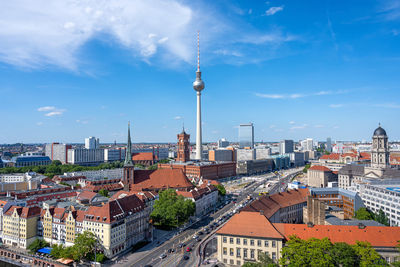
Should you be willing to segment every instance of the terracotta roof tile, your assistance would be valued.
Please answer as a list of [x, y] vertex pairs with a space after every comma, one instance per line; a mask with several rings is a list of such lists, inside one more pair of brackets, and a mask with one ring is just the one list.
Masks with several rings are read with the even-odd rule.
[[153, 153], [151, 152], [143, 152], [139, 153], [133, 153], [132, 158], [133, 161], [153, 161], [154, 159]]
[[257, 212], [250, 212], [242, 211], [236, 214], [222, 227], [217, 231], [217, 234], [224, 234], [236, 236], [261, 237], [268, 238], [275, 238], [282, 239], [284, 238], [275, 228], [265, 216]]
[[159, 169], [157, 170], [135, 170], [134, 175], [134, 182], [136, 183], [131, 186], [131, 190], [136, 191], [141, 191], [145, 190], [156, 191], [164, 189], [171, 188], [182, 189], [180, 188], [188, 189], [193, 188], [192, 184], [187, 178], [183, 171], [179, 169]]
[[400, 238], [400, 227], [392, 227], [368, 226], [360, 230], [358, 226], [328, 225], [315, 225], [311, 228], [304, 224], [289, 224], [277, 223], [273, 224], [278, 231], [285, 236], [287, 240], [291, 235], [296, 235], [300, 238], [306, 240], [310, 238], [316, 238], [321, 239], [326, 237], [330, 239], [330, 241], [334, 243], [339, 242], [344, 242], [350, 244], [354, 244], [358, 241], [366, 241], [375, 247], [397, 247], [398, 241]]
[[332, 172], [331, 169], [328, 168], [324, 166], [317, 165], [313, 165], [313, 166], [308, 169], [310, 170], [317, 171]]
[[339, 160], [340, 158], [340, 154], [336, 153], [332, 153], [328, 155], [324, 155], [320, 157], [322, 158], [319, 159], [334, 160]]

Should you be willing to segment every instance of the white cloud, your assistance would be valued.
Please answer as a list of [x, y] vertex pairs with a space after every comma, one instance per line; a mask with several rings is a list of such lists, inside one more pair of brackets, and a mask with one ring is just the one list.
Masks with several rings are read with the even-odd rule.
[[315, 128], [324, 128], [324, 125], [323, 125], [317, 124], [319, 125], [314, 125]]
[[45, 111], [49, 111], [57, 109], [53, 106], [43, 106], [45, 107], [40, 107], [36, 110], [40, 112]]
[[79, 62], [78, 57], [80, 48], [91, 39], [109, 37], [121, 45], [131, 50], [137, 55], [146, 58], [153, 56], [161, 45], [172, 56], [185, 61], [189, 61], [191, 54], [188, 33], [192, 31], [193, 13], [189, 7], [175, 0], [118, 0], [114, 1], [102, 0], [87, 0], [77, 1], [73, 0], [55, 1], [40, 0], [34, 1], [24, 0], [2, 1], [0, 12], [0, 60], [13, 65], [32, 68], [40, 67], [50, 64], [69, 69], [76, 69]]
[[43, 122], [37, 122], [36, 125], [39, 126], [43, 125]]
[[373, 104], [374, 107], [389, 108], [395, 109], [399, 109], [400, 108], [400, 104], [390, 103], [384, 103], [382, 104]]
[[284, 8], [283, 4], [282, 6], [275, 7], [271, 7], [266, 11], [266, 15], [269, 16], [276, 14], [278, 12], [283, 10]]
[[304, 129], [308, 127], [308, 125], [306, 124], [304, 124], [302, 125], [293, 126], [289, 129], [291, 130], [295, 130]]
[[83, 124], [87, 124], [90, 122], [87, 120], [78, 120], [80, 119], [76, 120], [77, 123]]
[[53, 112], [46, 113], [45, 116], [50, 117], [62, 115], [64, 113], [61, 111], [51, 111]]
[[295, 121], [290, 121], [289, 124], [291, 124], [291, 125], [295, 124]]
[[345, 106], [342, 104], [330, 104], [329, 107], [334, 108], [339, 108]]
[[239, 52], [234, 50], [223, 49], [219, 49], [214, 51], [215, 54], [219, 54], [221, 55], [228, 56], [243, 57], [243, 54]]
[[286, 98], [285, 97], [284, 95], [274, 94], [266, 94], [256, 93], [255, 95], [262, 98], [278, 99]]
[[176, 116], [175, 115], [174, 120], [180, 120], [184, 118], [181, 116]]
[[270, 125], [269, 128], [271, 129], [276, 128], [276, 125]]
[[50, 117], [62, 115], [66, 110], [64, 109], [59, 109], [53, 106], [45, 106], [43, 107], [39, 107], [37, 110], [37, 111], [42, 112], [48, 112], [44, 114], [45, 116]]

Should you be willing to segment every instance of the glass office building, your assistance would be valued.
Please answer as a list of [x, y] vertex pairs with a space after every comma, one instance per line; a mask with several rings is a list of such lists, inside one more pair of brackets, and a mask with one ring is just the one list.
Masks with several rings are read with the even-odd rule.
[[246, 124], [240, 124], [239, 129], [239, 147], [242, 148], [254, 148], [254, 128], [253, 123], [250, 123]]

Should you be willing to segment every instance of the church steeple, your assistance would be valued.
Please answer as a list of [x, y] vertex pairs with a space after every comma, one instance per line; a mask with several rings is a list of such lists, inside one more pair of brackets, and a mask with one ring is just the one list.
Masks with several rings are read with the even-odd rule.
[[128, 122], [128, 138], [126, 152], [124, 164], [124, 166], [133, 166], [132, 157], [132, 152], [131, 154], [132, 148], [130, 132], [130, 122]]

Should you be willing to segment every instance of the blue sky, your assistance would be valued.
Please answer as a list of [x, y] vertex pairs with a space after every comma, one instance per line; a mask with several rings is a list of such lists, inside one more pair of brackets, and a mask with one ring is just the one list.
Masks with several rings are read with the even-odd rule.
[[400, 82], [400, 1], [339, 1], [261, 1], [227, 0], [205, 1], [151, 0], [142, 1], [118, 0], [46, 1], [15, 0], [0, 2], [0, 86], [2, 123], [0, 129], [0, 143], [25, 142], [82, 142], [86, 136], [97, 136], [104, 142], [125, 142], [127, 121], [131, 121], [134, 142], [174, 142], [183, 122], [195, 141], [196, 96], [191, 84], [195, 78], [196, 58], [196, 33], [200, 29], [201, 67], [206, 86], [203, 92], [203, 140], [214, 141], [222, 137], [232, 141], [238, 141], [237, 124], [251, 122], [255, 123], [255, 140], [276, 141], [285, 138], [297, 140], [308, 137], [323, 140], [330, 136], [335, 140], [369, 140], [379, 121], [386, 130], [391, 140], [400, 140]]

